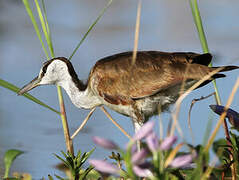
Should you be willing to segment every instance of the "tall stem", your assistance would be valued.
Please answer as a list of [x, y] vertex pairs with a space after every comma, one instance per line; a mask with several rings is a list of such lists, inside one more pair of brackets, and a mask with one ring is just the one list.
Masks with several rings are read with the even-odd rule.
[[[44, 13], [43, 13], [42, 13], [38, 0], [35, 0], [35, 3], [41, 24], [42, 30], [44, 33], [49, 49], [51, 53], [52, 59], [54, 56], [54, 52], [53, 47], [50, 30], [48, 24], [46, 13], [45, 5], [43, 0], [42, 1], [42, 2]], [[62, 95], [62, 92], [60, 87], [57, 87], [58, 96], [59, 100], [60, 109], [61, 113], [60, 114], [62, 121], [63, 128], [65, 140], [66, 142], [67, 150], [72, 154], [74, 153], [73, 148], [73, 146], [71, 138], [70, 138], [68, 125], [66, 115], [64, 103]], [[47, 50], [43, 42], [38, 25], [34, 16], [31, 8], [29, 4], [28, 0], [22, 0], [26, 8], [28, 14], [32, 22], [37, 35], [41, 44], [46, 55], [47, 59], [49, 59], [49, 55]]]
[[[197, 0], [190, 0], [190, 4], [192, 12], [197, 29], [201, 44], [202, 48], [204, 53], [208, 53], [209, 51], [209, 50], [205, 34], [201, 19], [200, 12], [198, 7]], [[231, 145], [229, 132], [226, 120], [225, 118], [223, 121], [223, 126], [225, 135], [227, 140], [227, 144], [230, 145]], [[221, 101], [218, 90], [215, 79], [214, 81], [213, 79], [213, 83], [215, 91], [215, 95], [216, 103], [220, 105], [221, 105]], [[234, 162], [231, 167], [232, 172], [234, 180], [235, 175], [234, 173], [235, 171], [234, 164]], [[210, 68], [212, 65], [212, 63], [210, 63]], [[229, 158], [232, 158], [232, 156], [230, 155], [231, 157]]]
[[[202, 47], [204, 53], [208, 53], [209, 51], [209, 50], [205, 34], [203, 27], [201, 18], [200, 13], [197, 2], [197, 0], [190, 0], [190, 5], [192, 10], [193, 18], [194, 16], [194, 21], [196, 25], [198, 32], [198, 33]], [[215, 88], [216, 99], [216, 103], [220, 105], [221, 105], [221, 101], [218, 90], [215, 79], [214, 81], [213, 79], [214, 90]], [[227, 123], [225, 119], [223, 124], [225, 135], [227, 139], [230, 139]], [[212, 63], [210, 63], [210, 66], [212, 66]]]
[[[198, 7], [197, 0], [190, 0], [190, 4], [194, 20], [198, 33], [202, 48], [204, 53], [208, 53], [209, 51], [208, 45], [205, 34], [201, 19], [200, 12]], [[218, 90], [215, 79], [214, 81], [213, 79], [213, 83], [216, 95], [216, 100], [217, 104], [221, 105], [221, 101]], [[212, 63], [210, 63], [210, 68], [212, 65]]]
[[62, 90], [60, 86], [57, 86], [58, 97], [60, 108], [62, 123], [64, 135], [67, 149], [73, 156], [74, 152], [72, 140], [70, 137], [70, 135], [68, 125], [65, 109], [64, 102], [62, 94]]

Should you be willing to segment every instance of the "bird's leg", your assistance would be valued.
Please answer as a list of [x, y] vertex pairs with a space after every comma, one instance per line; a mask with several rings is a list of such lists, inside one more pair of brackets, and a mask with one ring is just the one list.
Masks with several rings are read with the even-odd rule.
[[[135, 133], [137, 133], [140, 128], [142, 127], [143, 123], [138, 121], [138, 119], [134, 118], [132, 118], [132, 120], [134, 128]], [[138, 140], [136, 142], [138, 152], [140, 149], [140, 140]]]
[[[137, 107], [135, 103], [133, 105], [134, 113], [132, 117], [132, 121], [134, 126], [134, 130], [136, 134], [138, 131], [142, 126], [145, 119], [141, 112], [140, 111]], [[137, 142], [136, 141], [138, 152], [140, 149], [140, 142], [138, 139]]]
[[142, 122], [138, 122], [138, 120], [135, 120], [133, 117], [133, 122], [135, 133], [139, 131], [138, 130], [142, 127], [143, 123]]
[[[144, 120], [144, 116], [140, 113], [138, 109], [134, 108], [134, 115], [132, 119], [134, 127], [134, 133], [137, 133], [139, 130], [143, 125]], [[138, 140], [136, 141], [137, 149], [139, 152], [140, 150], [140, 140]]]

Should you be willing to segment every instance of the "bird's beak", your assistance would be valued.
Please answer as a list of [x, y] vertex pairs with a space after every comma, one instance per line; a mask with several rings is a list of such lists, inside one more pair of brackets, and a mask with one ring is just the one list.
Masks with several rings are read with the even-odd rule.
[[22, 95], [27, 92], [36, 87], [40, 85], [39, 82], [40, 84], [41, 78], [37, 77], [35, 78], [31, 81], [31, 82], [27, 84], [22, 88], [20, 90], [18, 93], [18, 95]]

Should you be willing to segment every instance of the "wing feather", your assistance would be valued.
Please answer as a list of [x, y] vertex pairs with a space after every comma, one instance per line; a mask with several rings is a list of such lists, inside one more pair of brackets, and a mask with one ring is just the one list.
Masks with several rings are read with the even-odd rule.
[[[145, 97], [150, 96], [160, 91], [181, 83], [185, 78], [194, 79], [200, 79], [199, 75], [200, 76], [205, 75], [205, 68], [206, 66], [198, 64], [193, 64], [193, 60], [192, 57], [197, 57], [201, 55], [193, 53], [170, 53], [151, 51], [146, 51], [144, 52], [138, 52], [137, 57], [136, 63], [132, 66], [132, 52], [123, 53], [108, 57], [97, 62], [91, 72], [90, 80], [92, 89], [93, 89], [101, 96], [107, 101], [113, 104], [125, 104], [129, 103], [133, 99], [137, 99]], [[189, 75], [185, 75], [186, 69], [187, 69]], [[193, 72], [196, 70], [202, 73]], [[192, 66], [197, 66], [197, 68], [192, 68]], [[188, 63], [188, 66], [184, 65]]]

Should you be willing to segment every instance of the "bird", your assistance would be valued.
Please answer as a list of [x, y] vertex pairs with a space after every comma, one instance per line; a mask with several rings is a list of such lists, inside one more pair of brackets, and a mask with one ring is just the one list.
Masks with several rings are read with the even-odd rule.
[[[136, 132], [151, 116], [158, 114], [159, 107], [161, 112], [167, 111], [170, 105], [176, 102], [182, 89], [182, 84], [184, 84], [184, 91], [204, 77], [219, 67], [208, 67], [212, 59], [212, 55], [209, 53], [202, 54], [190, 52], [173, 52], [151, 51], [138, 51], [136, 60], [133, 64], [132, 57], [133, 52], [129, 51], [109, 56], [101, 59], [95, 63], [89, 74], [87, 82], [80, 80], [77, 75], [71, 62], [66, 57], [60, 57], [54, 58], [45, 62], [40, 70], [39, 75], [21, 89], [17, 94], [21, 95], [40, 85], [57, 85], [62, 87], [66, 92], [75, 106], [79, 108], [90, 109], [103, 105], [119, 113], [131, 118]], [[221, 72], [233, 70], [239, 68], [238, 66], [224, 66], [220, 68], [219, 72], [211, 76], [211, 78], [203, 82], [199, 87], [203, 86], [215, 79], [225, 77]]]

